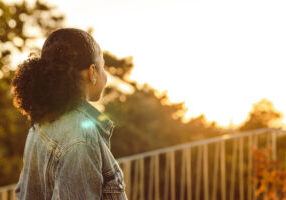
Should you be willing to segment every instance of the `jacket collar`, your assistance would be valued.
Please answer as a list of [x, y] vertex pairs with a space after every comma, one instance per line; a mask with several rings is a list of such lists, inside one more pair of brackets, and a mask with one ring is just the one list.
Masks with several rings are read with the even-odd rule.
[[101, 112], [87, 101], [85, 100], [86, 101], [82, 101], [76, 109], [82, 112], [88, 116], [96, 122], [107, 136], [109, 138], [111, 137], [114, 126], [115, 126], [113, 121], [106, 115]]

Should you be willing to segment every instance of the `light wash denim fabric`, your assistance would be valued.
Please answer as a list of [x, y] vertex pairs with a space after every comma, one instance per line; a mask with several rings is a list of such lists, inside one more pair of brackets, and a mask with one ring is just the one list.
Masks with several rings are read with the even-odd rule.
[[17, 184], [15, 189], [16, 197], [21, 200], [66, 200], [70, 199], [75, 200], [100, 200], [105, 199], [122, 200], [126, 200], [125, 186], [123, 173], [117, 161], [113, 156], [110, 150], [110, 139], [115, 124], [104, 114], [91, 105], [88, 101], [84, 101], [75, 109], [63, 115], [53, 123], [46, 123], [40, 126], [36, 124], [35, 129], [31, 127], [27, 136], [23, 158], [23, 167]]

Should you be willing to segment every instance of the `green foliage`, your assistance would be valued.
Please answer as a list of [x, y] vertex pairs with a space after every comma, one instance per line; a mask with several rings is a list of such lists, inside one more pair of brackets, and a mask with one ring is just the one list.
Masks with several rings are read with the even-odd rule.
[[[54, 13], [56, 9], [37, 0], [34, 4], [28, 4], [24, 1], [17, 4], [10, 4], [0, 1], [0, 46], [1, 44], [0, 53], [0, 178], [0, 185], [5, 185], [17, 182], [22, 166], [22, 157], [26, 138], [28, 130], [28, 123], [25, 117], [18, 112], [13, 106], [10, 91], [10, 85], [14, 72], [11, 68], [11, 63], [12, 55], [18, 52], [22, 52], [28, 50], [35, 50], [39, 49], [31, 43], [41, 36], [46, 36], [53, 30], [62, 26], [65, 16]], [[38, 30], [37, 35], [32, 35], [27, 31], [31, 29]]]
[[142, 89], [136, 87], [133, 93], [129, 95], [118, 93], [116, 98], [111, 102], [105, 105], [105, 111], [117, 124], [112, 137], [112, 147], [116, 156], [123, 156], [137, 153], [170, 145], [173, 141], [175, 144], [177, 140], [169, 140], [169, 137], [177, 138], [182, 122], [178, 119], [173, 119], [171, 115], [183, 109], [183, 104], [176, 104], [164, 105], [162, 102], [168, 97], [164, 95], [157, 97], [154, 89], [147, 85], [144, 85]]
[[135, 84], [133, 94], [124, 94], [115, 89], [116, 96], [113, 101], [105, 104], [105, 113], [110, 116], [112, 120], [116, 122], [116, 126], [111, 139], [111, 145], [113, 153], [116, 157], [121, 157], [160, 148], [187, 142], [204, 137], [204, 138], [218, 135], [219, 129], [214, 126], [214, 124], [208, 124], [204, 116], [200, 116], [184, 124], [182, 120], [186, 110], [183, 103], [167, 103], [168, 98], [165, 93], [157, 94], [156, 90], [146, 84], [141, 88]]
[[[124, 93], [116, 86], [106, 88], [104, 99], [111, 97], [109, 101], [104, 103], [105, 112], [116, 124], [111, 141], [111, 149], [115, 157], [121, 157], [168, 146], [219, 135], [221, 134], [221, 129], [217, 126], [215, 122], [208, 122], [203, 114], [184, 124], [182, 120], [186, 110], [183, 102], [177, 103], [168, 103], [168, 98], [165, 92], [159, 95], [157, 91], [146, 84], [141, 88], [136, 82], [128, 81], [127, 78], [134, 66], [132, 61], [132, 57], [118, 58], [105, 50], [104, 54], [105, 64], [105, 68], [111, 75], [116, 77], [123, 83], [128, 85], [133, 89], [133, 93]], [[2, 11], [0, 17], [0, 130], [0, 185], [5, 185], [17, 182], [22, 165], [22, 158], [24, 146], [28, 130], [28, 124], [25, 118], [13, 107], [10, 92], [10, 83], [14, 72], [9, 68], [12, 56], [15, 52], [22, 52], [33, 49], [40, 50], [39, 48], [30, 44], [36, 39], [47, 36], [52, 30], [62, 27], [65, 19], [62, 14], [57, 14], [55, 7], [48, 5], [37, 0], [31, 7], [24, 2], [17, 4], [8, 4], [0, 1], [0, 7]], [[256, 106], [251, 113], [249, 118], [242, 127], [241, 130], [245, 130], [269, 126], [269, 123], [280, 116], [272, 109], [266, 111]], [[27, 30], [31, 28], [39, 31], [34, 35], [30, 35]], [[6, 44], [11, 44], [13, 48], [8, 47]], [[87, 32], [93, 32], [92, 27]]]
[[118, 58], [114, 55], [112, 54], [108, 51], [104, 51], [105, 69], [107, 71], [114, 76], [118, 77], [119, 78], [123, 81], [129, 82], [127, 81], [126, 80], [127, 76], [129, 75], [134, 66], [133, 63], [133, 58], [132, 56], [124, 58]]
[[[183, 103], [171, 104], [166, 103], [168, 98], [166, 94], [157, 95], [155, 90], [146, 84], [142, 89], [134, 82], [128, 81], [127, 77], [134, 66], [132, 61], [132, 57], [118, 58], [105, 50], [104, 54], [105, 64], [105, 69], [112, 75], [118, 78], [124, 83], [131, 85], [134, 89], [133, 94], [127, 94], [123, 93], [116, 87], [106, 88], [105, 96], [114, 95], [116, 97], [105, 105], [105, 112], [119, 125], [115, 128], [112, 140], [112, 150], [116, 157], [133, 154], [179, 143], [189, 141], [192, 128], [202, 131], [205, 122], [197, 123], [206, 118], [198, 118], [196, 123], [183, 124], [181, 120], [185, 111]], [[22, 166], [22, 158], [24, 146], [28, 130], [28, 123], [24, 117], [13, 107], [10, 92], [10, 83], [14, 73], [10, 68], [11, 55], [18, 51], [20, 52], [33, 49], [40, 50], [35, 46], [29, 46], [29, 41], [44, 37], [53, 30], [61, 27], [65, 18], [61, 15], [54, 16], [54, 7], [36, 1], [31, 8], [24, 2], [17, 4], [9, 5], [1, 2], [0, 6], [3, 11], [1, 22], [0, 38], [2, 44], [11, 42], [15, 49], [1, 49], [0, 66], [0, 70], [4, 75], [0, 80], [0, 142], [1, 146], [0, 151], [0, 185], [4, 185], [16, 182]], [[25, 27], [32, 27], [40, 30], [34, 37], [25, 32]], [[93, 29], [86, 30], [91, 33]]]
[[32, 43], [38, 38], [47, 36], [50, 32], [56, 28], [63, 26], [65, 19], [64, 15], [57, 13], [56, 7], [48, 5], [37, 0], [33, 4], [29, 4], [25, 1], [18, 3], [9, 4], [2, 1], [0, 3], [0, 43], [1, 47], [0, 52], [0, 75], [10, 76], [10, 62], [12, 58], [12, 53], [18, 52], [22, 52], [28, 50], [34, 49], [35, 52], [40, 49]]
[[265, 128], [272, 127], [274, 123], [281, 119], [283, 114], [276, 110], [271, 102], [265, 99], [263, 99], [257, 103], [253, 105], [253, 109], [252, 110], [249, 114], [248, 119], [244, 122], [240, 128], [241, 131], [252, 130], [261, 128]]

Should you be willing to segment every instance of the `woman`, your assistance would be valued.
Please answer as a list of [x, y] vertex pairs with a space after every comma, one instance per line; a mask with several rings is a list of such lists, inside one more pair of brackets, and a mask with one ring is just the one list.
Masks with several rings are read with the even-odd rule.
[[23, 159], [23, 167], [15, 191], [17, 198], [23, 200], [53, 199], [58, 200], [75, 199], [81, 200], [86, 199], [90, 200], [101, 199], [127, 199], [125, 191], [125, 184], [123, 178], [123, 173], [117, 161], [110, 151], [110, 139], [115, 124], [108, 117], [91, 105], [88, 101], [99, 101], [107, 81], [107, 76], [104, 70], [104, 63], [103, 54], [99, 46], [90, 34], [82, 30], [74, 28], [62, 28], [51, 33], [44, 43], [40, 56], [30, 57], [19, 65], [12, 81], [11, 90], [13, 97], [13, 104], [20, 112], [28, 118], [31, 126], [26, 141]]

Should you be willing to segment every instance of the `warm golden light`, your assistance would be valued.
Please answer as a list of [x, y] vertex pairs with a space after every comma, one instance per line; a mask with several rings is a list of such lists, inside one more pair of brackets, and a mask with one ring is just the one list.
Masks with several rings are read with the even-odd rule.
[[52, 0], [48, 2], [59, 6], [60, 10], [67, 14], [67, 25], [83, 28], [94, 26], [94, 36], [104, 50], [108, 50], [119, 57], [133, 56], [135, 67], [130, 77], [140, 83], [146, 82], [160, 91], [168, 90], [169, 97], [173, 102], [185, 101], [188, 109], [187, 117], [197, 116], [204, 113], [209, 121], [216, 120], [221, 126], [237, 125], [247, 118], [248, 112], [252, 109], [252, 104], [266, 98], [273, 102], [276, 109], [286, 114], [286, 96], [284, 92], [285, 80], [286, 28], [282, 25], [286, 16], [285, 9], [286, 1], [279, 1], [271, 2], [254, 0], [232, 1], [179, 1], [171, 0], [139, 1], [117, 0], [102, 1], [82, 0], [79, 7], [77, 1], [61, 1]]

